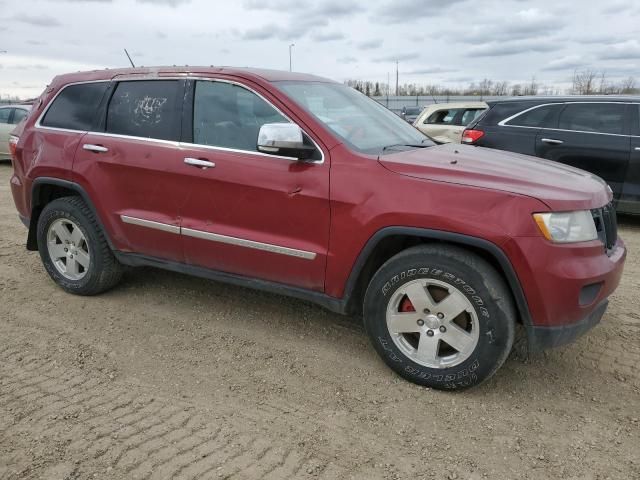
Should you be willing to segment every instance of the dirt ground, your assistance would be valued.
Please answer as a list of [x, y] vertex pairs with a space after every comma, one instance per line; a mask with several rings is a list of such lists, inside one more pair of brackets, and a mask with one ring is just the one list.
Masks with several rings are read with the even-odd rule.
[[341, 479], [640, 479], [640, 259], [640, 219], [622, 218], [620, 231], [631, 251], [623, 280], [601, 325], [572, 345], [525, 362], [511, 358], [494, 378], [475, 390], [452, 394], [417, 387], [398, 378], [376, 356], [359, 324], [303, 302], [152, 269], [133, 270], [118, 288], [94, 299], [65, 295], [47, 276], [36, 253], [24, 250], [26, 231], [17, 217], [9, 189], [10, 165], [0, 163], [0, 479], [197, 479], [220, 478], [257, 479], [314, 478]]

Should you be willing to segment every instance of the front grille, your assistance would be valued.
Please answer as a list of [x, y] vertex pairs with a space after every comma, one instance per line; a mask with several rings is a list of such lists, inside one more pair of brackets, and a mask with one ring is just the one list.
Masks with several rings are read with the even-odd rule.
[[613, 249], [617, 241], [617, 218], [615, 210], [612, 203], [609, 204], [601, 208], [592, 210], [592, 214], [595, 222], [599, 238], [603, 243], [606, 251], [608, 252]]

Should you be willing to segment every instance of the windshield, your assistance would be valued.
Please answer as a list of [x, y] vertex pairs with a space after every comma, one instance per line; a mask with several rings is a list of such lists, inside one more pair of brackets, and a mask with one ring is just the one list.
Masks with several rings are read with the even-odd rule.
[[333, 83], [313, 82], [287, 82], [275, 82], [280, 89], [352, 148], [360, 152], [377, 155], [408, 148], [418, 148], [435, 145], [429, 138], [374, 100], [347, 86]]

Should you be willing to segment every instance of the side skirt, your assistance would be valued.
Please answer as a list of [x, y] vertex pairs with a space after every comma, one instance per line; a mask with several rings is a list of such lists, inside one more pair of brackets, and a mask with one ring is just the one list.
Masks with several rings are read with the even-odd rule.
[[166, 260], [134, 253], [129, 253], [114, 251], [114, 254], [120, 263], [133, 267], [149, 266], [230, 284], [290, 297], [314, 303], [338, 314], [347, 315], [346, 302], [342, 300], [322, 293], [299, 288], [275, 282], [247, 277]]

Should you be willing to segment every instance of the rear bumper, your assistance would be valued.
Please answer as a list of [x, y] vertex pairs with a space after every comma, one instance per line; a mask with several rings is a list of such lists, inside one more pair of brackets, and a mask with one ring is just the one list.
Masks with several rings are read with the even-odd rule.
[[19, 217], [24, 226], [28, 228], [30, 227], [30, 219], [25, 216], [24, 216], [21, 214], [19, 214]]
[[531, 326], [528, 329], [528, 343], [530, 351], [540, 351], [565, 345], [571, 343], [597, 325], [602, 318], [608, 306], [608, 300], [604, 300], [590, 313], [583, 319], [573, 324], [567, 325], [547, 327]]

